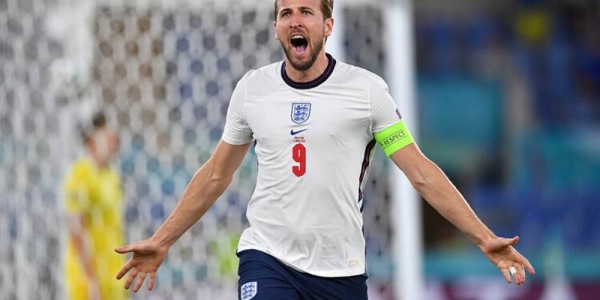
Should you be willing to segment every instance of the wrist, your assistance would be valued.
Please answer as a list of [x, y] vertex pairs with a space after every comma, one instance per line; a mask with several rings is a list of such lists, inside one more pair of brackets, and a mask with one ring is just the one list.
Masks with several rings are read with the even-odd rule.
[[166, 252], [167, 252], [173, 243], [168, 237], [162, 234], [158, 231], [148, 240], [158, 248]]
[[485, 231], [487, 232], [483, 232], [479, 234], [474, 234], [470, 235], [471, 240], [479, 247], [482, 248], [492, 240], [496, 238], [496, 235], [492, 232], [488, 230]]

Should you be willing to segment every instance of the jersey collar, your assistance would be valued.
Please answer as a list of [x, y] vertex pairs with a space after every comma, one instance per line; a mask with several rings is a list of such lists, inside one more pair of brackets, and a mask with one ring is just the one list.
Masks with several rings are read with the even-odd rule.
[[326, 53], [328, 60], [328, 64], [324, 72], [320, 76], [313, 80], [308, 82], [297, 82], [292, 80], [287, 74], [285, 69], [286, 65], [285, 60], [282, 64], [281, 71], [281, 75], [286, 84], [291, 87], [295, 89], [311, 89], [316, 87], [320, 85], [326, 81], [330, 76], [333, 72], [334, 68], [336, 64], [336, 60], [328, 53]]

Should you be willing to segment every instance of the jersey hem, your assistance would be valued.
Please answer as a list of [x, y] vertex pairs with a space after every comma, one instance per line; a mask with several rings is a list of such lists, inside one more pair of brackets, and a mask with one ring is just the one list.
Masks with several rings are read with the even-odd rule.
[[320, 277], [330, 278], [343, 277], [347, 277], [361, 275], [366, 274], [366, 268], [361, 271], [351, 272], [327, 271], [314, 271], [316, 272], [304, 270], [298, 267], [276, 255], [264, 248], [256, 245], [247, 245], [249, 246], [238, 247], [236, 253], [239, 253], [243, 251], [250, 250], [254, 250], [262, 252], [274, 258], [289, 267], [299, 272], [300, 272]]

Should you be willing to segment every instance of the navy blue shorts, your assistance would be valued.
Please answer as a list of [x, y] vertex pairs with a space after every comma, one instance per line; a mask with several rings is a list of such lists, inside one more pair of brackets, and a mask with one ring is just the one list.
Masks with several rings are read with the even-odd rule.
[[268, 254], [255, 250], [246, 250], [237, 254], [240, 259], [238, 273], [239, 277], [238, 286], [238, 300], [337, 300], [367, 300], [367, 274], [354, 276], [330, 278], [316, 276], [300, 272], [282, 263]]

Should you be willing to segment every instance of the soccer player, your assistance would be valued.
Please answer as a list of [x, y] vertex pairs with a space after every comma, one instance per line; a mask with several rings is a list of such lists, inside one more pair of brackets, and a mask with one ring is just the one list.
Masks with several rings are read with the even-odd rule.
[[72, 164], [65, 181], [66, 206], [69, 216], [69, 235], [65, 261], [66, 291], [69, 299], [78, 300], [90, 299], [97, 300], [101, 299], [122, 300], [127, 298], [127, 293], [114, 279], [114, 275], [124, 263], [124, 259], [113, 251], [114, 246], [124, 243], [123, 233], [122, 208], [123, 204], [120, 178], [116, 170], [110, 163], [118, 148], [118, 138], [114, 130], [107, 126], [106, 117], [101, 113], [94, 115], [90, 124], [82, 125], [82, 135], [87, 155], [77, 160]]
[[232, 95], [222, 138], [211, 157], [194, 175], [174, 210], [161, 227], [148, 239], [115, 250], [120, 253], [134, 252], [132, 256], [117, 275], [119, 279], [130, 272], [124, 287], [138, 291], [149, 274], [148, 290], [153, 288], [157, 271], [171, 245], [206, 212], [227, 187], [250, 146], [254, 142], [259, 166], [256, 187], [247, 209], [247, 215], [250, 225], [243, 233], [238, 246], [239, 266], [239, 300], [290, 299], [367, 299], [365, 252], [365, 240], [362, 232], [363, 188], [369, 172], [369, 164], [377, 144], [406, 175], [417, 190], [436, 210], [466, 234], [501, 271], [508, 282], [525, 283], [525, 270], [533, 274], [534, 268], [514, 247], [519, 238], [499, 238], [481, 222], [461, 195], [438, 167], [424, 156], [415, 143], [382, 79], [368, 71], [337, 61], [324, 51], [324, 45], [333, 28], [333, 0], [276, 0], [274, 27], [285, 54], [285, 60], [247, 73], [238, 83]]

